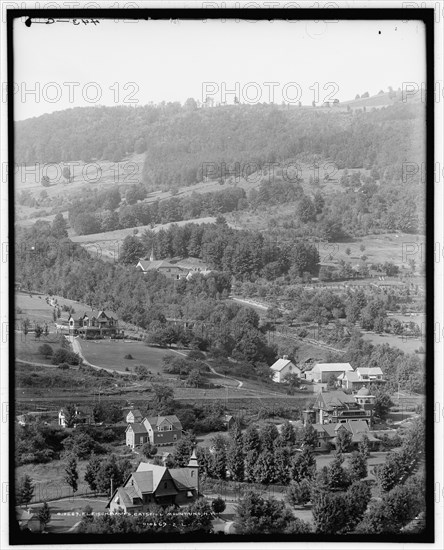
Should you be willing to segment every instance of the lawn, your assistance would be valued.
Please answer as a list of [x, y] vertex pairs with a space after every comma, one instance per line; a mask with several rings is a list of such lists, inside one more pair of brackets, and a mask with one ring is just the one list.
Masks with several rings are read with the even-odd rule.
[[54, 351], [60, 347], [60, 335], [53, 333], [48, 334], [48, 336], [43, 335], [37, 340], [35, 339], [34, 334], [31, 333], [25, 336], [23, 333], [15, 333], [15, 350], [17, 359], [38, 363], [51, 365], [51, 357], [48, 358], [40, 354], [38, 348], [44, 344], [49, 344]]
[[[16, 468], [16, 476], [18, 479], [26, 474], [30, 476], [35, 485], [34, 497], [32, 502], [41, 502], [47, 500], [62, 498], [72, 498], [72, 490], [64, 480], [65, 472], [65, 462], [61, 460], [55, 460], [45, 464], [28, 464], [20, 466]], [[81, 495], [91, 493], [89, 486], [84, 481], [84, 477], [87, 461], [78, 461], [78, 466], [79, 480], [77, 493]]]
[[425, 348], [426, 345], [425, 338], [410, 338], [389, 334], [378, 334], [371, 332], [366, 332], [362, 331], [362, 339], [369, 341], [375, 345], [380, 345], [387, 344], [392, 347], [396, 347], [402, 350], [403, 352], [413, 354], [421, 347]]
[[[43, 294], [28, 292], [24, 292], [20, 291], [15, 294], [15, 307], [21, 309], [22, 313], [16, 314], [16, 329], [21, 330], [21, 320], [28, 318], [33, 323], [34, 321], [41, 324], [48, 323], [49, 330], [54, 330], [53, 312], [54, 308], [46, 302], [47, 295]], [[81, 313], [84, 311], [89, 311], [91, 308], [85, 304], [59, 296], [54, 296], [61, 310], [63, 306], [72, 307], [76, 313]]]
[[[51, 515], [51, 520], [46, 529], [48, 533], [59, 533], [66, 532], [81, 520], [83, 509], [88, 505], [92, 508], [94, 513], [98, 514], [107, 512], [106, 506], [107, 500], [104, 496], [96, 498], [83, 498], [69, 497], [71, 498], [50, 502], [49, 504]], [[31, 505], [30, 510], [38, 510], [42, 505]]]
[[[163, 356], [173, 353], [165, 349], [150, 347], [141, 342], [133, 341], [111, 340], [81, 340], [79, 337], [78, 341], [81, 346], [83, 354], [87, 360], [94, 365], [101, 367], [114, 369], [123, 372], [127, 371], [132, 372], [139, 365], [144, 365], [155, 375], [163, 375]], [[131, 355], [134, 359], [125, 359], [125, 355]]]

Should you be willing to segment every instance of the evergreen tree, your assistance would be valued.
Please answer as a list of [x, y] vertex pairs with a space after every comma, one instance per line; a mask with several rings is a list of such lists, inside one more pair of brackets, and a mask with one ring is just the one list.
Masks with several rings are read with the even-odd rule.
[[366, 482], [356, 481], [348, 488], [346, 494], [350, 511], [349, 516], [349, 520], [348, 529], [351, 530], [361, 521], [366, 511], [371, 498], [371, 491], [369, 486]]
[[350, 481], [347, 473], [342, 466], [344, 459], [341, 453], [337, 452], [333, 460], [328, 467], [328, 473], [327, 475], [329, 488], [333, 490], [342, 490], [348, 487]]
[[304, 479], [299, 483], [291, 482], [287, 490], [286, 495], [286, 499], [288, 503], [292, 506], [301, 505], [305, 505], [310, 501], [311, 497], [311, 484], [308, 479]]
[[347, 498], [344, 493], [333, 493], [321, 490], [312, 492], [312, 507], [313, 521], [316, 533], [331, 535], [344, 532], [349, 524], [349, 508]]
[[349, 452], [352, 440], [352, 434], [346, 428], [342, 427], [337, 431], [336, 438], [336, 451], [339, 453], [345, 453]]
[[28, 505], [31, 501], [34, 495], [34, 485], [31, 477], [26, 474], [20, 479], [18, 484], [17, 493], [17, 503], [20, 505]]
[[78, 488], [78, 479], [77, 460], [75, 456], [69, 457], [69, 459], [67, 464], [65, 468], [65, 476], [64, 480], [72, 489], [74, 494]]
[[213, 511], [216, 515], [220, 514], [225, 510], [226, 506], [225, 502], [221, 497], [217, 497], [217, 498], [212, 500], [211, 505]]
[[228, 445], [227, 454], [227, 467], [230, 472], [231, 479], [235, 481], [244, 481], [244, 446], [242, 433], [238, 424], [236, 423], [232, 432], [230, 441]]
[[221, 447], [216, 449], [213, 455], [212, 468], [213, 476], [219, 479], [225, 479], [226, 477], [227, 464], [225, 447]]
[[394, 488], [399, 482], [400, 472], [399, 466], [393, 458], [389, 455], [386, 459], [385, 463], [377, 466], [374, 469], [374, 474], [381, 491], [387, 492]]
[[256, 462], [259, 456], [261, 445], [259, 434], [257, 428], [254, 426], [250, 425], [247, 429], [244, 435], [245, 468], [244, 472], [244, 476], [246, 481], [254, 482], [255, 478], [255, 474], [254, 473]]
[[43, 524], [45, 528], [50, 521], [51, 519], [51, 514], [50, 509], [46, 501], [43, 504], [42, 508], [40, 508], [37, 514], [38, 517], [42, 524]]
[[144, 256], [145, 252], [144, 246], [140, 240], [136, 237], [132, 235], [128, 235], [123, 241], [122, 246], [119, 257], [119, 261], [124, 264], [137, 265], [138, 261]]
[[278, 438], [279, 434], [278, 430], [274, 424], [267, 424], [261, 429], [260, 433], [261, 447], [263, 450], [267, 450], [272, 453], [274, 449], [275, 440]]
[[368, 435], [364, 434], [359, 444], [359, 453], [366, 459], [368, 459], [370, 455], [369, 446], [369, 440]]
[[316, 470], [316, 463], [315, 459], [314, 454], [310, 446], [306, 446], [294, 459], [291, 466], [291, 471], [292, 479], [298, 483], [305, 479], [311, 479], [315, 476]]
[[85, 481], [93, 492], [97, 492], [97, 479], [101, 466], [101, 462], [99, 458], [93, 453], [91, 453], [91, 456], [86, 468], [84, 479]]
[[349, 463], [349, 469], [350, 477], [355, 480], [359, 480], [365, 478], [367, 475], [367, 460], [364, 455], [359, 452], [354, 452], [350, 458]]
[[290, 453], [286, 447], [277, 447], [274, 452], [275, 479], [277, 483], [286, 485], [290, 480]]
[[280, 435], [286, 445], [290, 446], [295, 444], [296, 436], [294, 428], [292, 424], [287, 420], [283, 423]]
[[303, 446], [311, 448], [312, 450], [316, 448], [318, 440], [318, 436], [316, 431], [312, 424], [310, 423], [304, 428], [303, 441]]
[[266, 449], [260, 453], [255, 465], [254, 470], [254, 482], [264, 484], [271, 484], [275, 482], [276, 478], [276, 471], [275, 467], [274, 456], [272, 452]]
[[188, 463], [193, 450], [193, 442], [190, 437], [184, 437], [179, 440], [174, 449], [173, 454], [173, 458], [176, 469], [177, 468], [185, 467]]

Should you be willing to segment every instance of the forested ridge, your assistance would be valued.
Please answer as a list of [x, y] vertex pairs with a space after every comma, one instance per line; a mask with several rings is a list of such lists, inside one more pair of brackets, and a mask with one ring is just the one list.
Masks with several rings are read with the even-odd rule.
[[422, 124], [424, 107], [420, 104], [398, 103], [381, 109], [369, 111], [358, 110], [351, 112], [279, 106], [266, 104], [225, 106], [203, 109], [197, 109], [189, 104], [169, 103], [134, 108], [125, 106], [76, 108], [41, 116], [16, 123], [16, 163], [21, 164], [63, 162], [78, 160], [107, 159], [115, 162], [134, 152], [146, 154], [143, 172], [143, 183], [152, 188], [170, 188], [202, 181], [205, 176], [223, 177], [234, 170], [235, 163], [240, 163], [242, 171], [255, 171], [270, 163], [280, 163], [306, 155], [318, 155], [335, 163], [336, 168], [392, 170], [398, 182], [402, 177], [402, 162], [422, 162], [425, 149]]

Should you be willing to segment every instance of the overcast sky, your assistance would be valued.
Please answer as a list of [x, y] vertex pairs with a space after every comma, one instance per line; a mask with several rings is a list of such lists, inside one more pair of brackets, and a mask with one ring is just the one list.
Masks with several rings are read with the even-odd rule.
[[232, 103], [236, 94], [242, 103], [295, 101], [299, 100], [305, 105], [330, 99], [348, 100], [367, 91], [372, 95], [391, 86], [396, 89], [406, 82], [425, 83], [425, 30], [421, 21], [358, 21], [320, 22], [308, 21], [293, 22], [199, 21], [140, 21], [133, 23], [102, 19], [98, 25], [75, 25], [71, 22], [25, 26], [24, 20], [16, 20], [14, 36], [14, 81], [16, 85], [15, 119], [20, 120], [63, 109], [80, 106], [125, 104], [144, 105], [150, 102], [171, 101], [183, 102], [190, 97], [201, 100], [205, 95], [213, 97], [214, 101]]

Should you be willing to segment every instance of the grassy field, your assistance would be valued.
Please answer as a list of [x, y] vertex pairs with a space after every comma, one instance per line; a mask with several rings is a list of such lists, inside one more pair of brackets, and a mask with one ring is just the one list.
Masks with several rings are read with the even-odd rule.
[[44, 344], [48, 344], [52, 347], [54, 351], [60, 347], [60, 335], [53, 333], [48, 334], [48, 336], [43, 335], [37, 340], [35, 339], [34, 334], [31, 333], [26, 336], [22, 333], [15, 333], [15, 344], [16, 358], [21, 360], [51, 365], [51, 357], [47, 358], [39, 353], [38, 348]]
[[[62, 533], [67, 531], [81, 520], [83, 510], [87, 505], [91, 507], [94, 513], [107, 513], [106, 505], [108, 501], [105, 497], [89, 498], [83, 498], [72, 497], [62, 500], [50, 502], [49, 506], [51, 514], [51, 520], [46, 529], [47, 533]], [[42, 506], [37, 504], [30, 506], [30, 511], [38, 510]]]
[[[23, 311], [16, 314], [16, 328], [21, 329], [20, 324], [21, 320], [28, 318], [31, 322], [35, 322], [43, 324], [48, 323], [50, 330], [54, 330], [53, 312], [54, 308], [46, 302], [47, 295], [31, 292], [20, 291], [15, 294], [15, 307]], [[80, 313], [84, 311], [89, 311], [92, 309], [85, 304], [59, 296], [54, 296], [61, 310], [65, 306], [74, 308], [75, 313]]]
[[[163, 375], [163, 357], [172, 353], [165, 349], [147, 347], [143, 342], [114, 340], [103, 340], [95, 341], [78, 339], [83, 353], [86, 359], [94, 365], [102, 367], [114, 369], [121, 372], [132, 372], [139, 365], [144, 365], [150, 370], [152, 374], [159, 375]], [[129, 354], [134, 358], [132, 359], [125, 359], [124, 357]]]
[[375, 345], [380, 345], [387, 344], [392, 347], [396, 347], [407, 353], [413, 353], [421, 347], [425, 349], [426, 345], [425, 338], [409, 338], [388, 334], [377, 334], [369, 332], [362, 332], [363, 339], [369, 341]]

